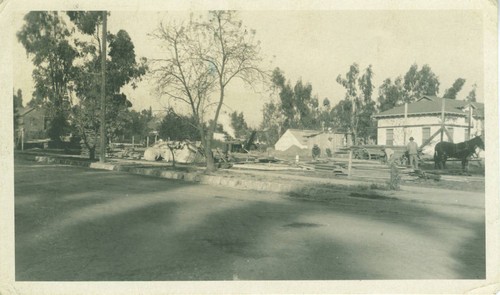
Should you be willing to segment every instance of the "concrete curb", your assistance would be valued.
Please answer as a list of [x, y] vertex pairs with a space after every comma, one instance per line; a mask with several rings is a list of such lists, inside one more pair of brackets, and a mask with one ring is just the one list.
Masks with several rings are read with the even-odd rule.
[[291, 192], [298, 188], [298, 186], [292, 184], [288, 184], [273, 182], [266, 182], [260, 181], [239, 179], [231, 177], [220, 176], [214, 175], [201, 175], [200, 183], [211, 185], [230, 187], [238, 189], [247, 190], [263, 191], [281, 193], [286, 193]]
[[[109, 162], [105, 163], [93, 162], [83, 160], [69, 159], [47, 156], [22, 155], [28, 160], [33, 160], [37, 162], [63, 164], [87, 167], [94, 169], [125, 172], [132, 174], [193, 182], [210, 185], [227, 187], [244, 190], [249, 190], [278, 193], [287, 193], [296, 192], [308, 186], [312, 189], [317, 188], [323, 190], [320, 186], [325, 184], [336, 185], [341, 187], [358, 186], [369, 186], [371, 183], [366, 183], [355, 180], [349, 180], [343, 179], [335, 180], [331, 179], [327, 181], [322, 179], [307, 181], [308, 180], [285, 179], [281, 182], [275, 181], [264, 181], [245, 179], [232, 175], [228, 176], [220, 175], [208, 175], [197, 172], [184, 172], [163, 170], [160, 168], [154, 168], [134, 167], [130, 165]], [[438, 203], [449, 204], [451, 201], [444, 201], [434, 197], [434, 196], [446, 191], [441, 189], [429, 188], [423, 188], [407, 186], [401, 186], [402, 191], [380, 192], [384, 195], [390, 196], [395, 195], [399, 198], [427, 203]], [[472, 192], [458, 192], [453, 192], [453, 198], [460, 199], [462, 204], [470, 198]], [[421, 197], [414, 197], [415, 192]]]
[[[184, 172], [163, 170], [160, 168], [148, 168], [132, 167], [124, 165], [117, 165], [109, 163], [92, 163], [90, 168], [118, 171], [139, 175], [149, 176], [168, 179], [181, 180], [216, 186], [221, 186], [239, 189], [280, 193], [288, 193], [296, 191], [304, 187], [304, 181], [283, 180], [284, 182], [254, 180], [238, 178], [233, 176], [213, 175], [207, 175], [197, 172]], [[366, 183], [361, 183], [358, 181], [343, 181], [340, 183], [329, 183], [333, 185], [348, 186], [366, 185]], [[316, 184], [324, 184], [318, 181]]]
[[91, 164], [90, 162], [89, 168], [96, 169], [109, 170], [111, 171], [115, 169], [115, 165], [109, 164], [108, 163], [92, 162]]
[[295, 191], [302, 186], [290, 183], [266, 182], [253, 180], [247, 180], [239, 178], [217, 175], [204, 175], [198, 172], [184, 172], [163, 170], [160, 168], [146, 168], [134, 167], [112, 163], [106, 163], [82, 161], [46, 156], [34, 156], [35, 162], [64, 164], [87, 167], [94, 169], [113, 171], [117, 171], [140, 175], [169, 179], [189, 181], [204, 184], [228, 187], [245, 190], [265, 191], [279, 193], [287, 193]]
[[92, 163], [87, 161], [70, 159], [59, 158], [46, 156], [35, 156], [33, 161], [44, 163], [52, 163], [61, 164], [72, 165], [76, 166], [89, 167]]

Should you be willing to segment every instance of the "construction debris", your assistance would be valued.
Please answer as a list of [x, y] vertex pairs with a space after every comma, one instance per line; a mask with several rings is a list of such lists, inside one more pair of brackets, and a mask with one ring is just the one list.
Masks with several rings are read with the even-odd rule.
[[425, 179], [432, 179], [436, 181], [438, 181], [442, 178], [441, 177], [439, 174], [435, 174], [428, 172], [427, 173], [421, 170], [415, 170], [412, 172], [408, 174], [411, 176], [417, 176], [418, 178]]
[[144, 159], [150, 161], [158, 161], [163, 160], [167, 162], [188, 163], [199, 163], [204, 161], [204, 157], [201, 152], [201, 143], [193, 143], [188, 141], [178, 142], [170, 141], [172, 142], [166, 142], [160, 141], [153, 146], [146, 149], [144, 153]]

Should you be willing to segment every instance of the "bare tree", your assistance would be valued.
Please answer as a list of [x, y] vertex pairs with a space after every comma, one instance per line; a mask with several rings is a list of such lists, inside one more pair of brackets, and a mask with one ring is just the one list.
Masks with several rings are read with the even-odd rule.
[[[206, 157], [207, 170], [212, 171], [216, 169], [211, 146], [219, 115], [224, 102], [226, 88], [234, 79], [240, 79], [250, 86], [266, 75], [259, 67], [261, 60], [259, 43], [254, 39], [256, 31], [246, 29], [237, 18], [235, 11], [211, 11], [207, 20], [189, 18], [189, 22], [182, 24], [160, 25], [153, 35], [157, 39], [161, 41], [167, 57], [153, 61], [152, 70], [157, 82], [160, 93], [168, 98], [185, 103], [189, 106], [200, 134]], [[210, 116], [215, 124], [207, 124]]]

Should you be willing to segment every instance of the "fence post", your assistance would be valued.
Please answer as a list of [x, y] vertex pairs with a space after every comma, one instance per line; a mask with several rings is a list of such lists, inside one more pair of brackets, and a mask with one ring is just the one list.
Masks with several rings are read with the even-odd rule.
[[349, 154], [348, 169], [348, 177], [351, 177], [352, 160], [352, 156], [353, 152], [351, 148]]
[[408, 108], [408, 104], [409, 103], [405, 102], [404, 107], [404, 129], [403, 127], [404, 135], [404, 145], [408, 144], [407, 143], [407, 118]]
[[444, 138], [445, 120], [445, 98], [442, 99], [441, 117], [441, 127], [440, 140], [442, 143]]
[[469, 106], [468, 123], [468, 136], [467, 140], [470, 140], [471, 138], [471, 133], [472, 117], [472, 102]]

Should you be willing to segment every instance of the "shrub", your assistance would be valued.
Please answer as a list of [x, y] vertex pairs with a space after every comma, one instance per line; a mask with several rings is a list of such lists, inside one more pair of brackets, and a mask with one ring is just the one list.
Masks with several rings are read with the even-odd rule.
[[393, 190], [397, 190], [400, 188], [400, 184], [401, 178], [399, 171], [396, 164], [393, 162], [391, 162], [390, 167], [390, 179], [388, 185], [389, 189]]
[[321, 151], [318, 145], [315, 144], [312, 149], [312, 155], [313, 159], [315, 159], [319, 157], [321, 153]]
[[327, 157], [331, 158], [332, 156], [332, 150], [331, 152], [330, 148], [326, 148], [326, 151], [325, 149]]

